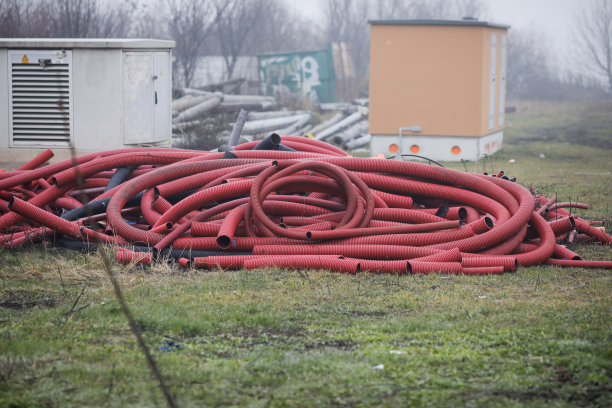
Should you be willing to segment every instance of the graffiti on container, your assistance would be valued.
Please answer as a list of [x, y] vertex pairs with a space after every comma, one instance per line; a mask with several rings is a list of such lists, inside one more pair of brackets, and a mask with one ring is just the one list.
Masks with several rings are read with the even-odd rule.
[[269, 95], [276, 95], [290, 93], [300, 93], [312, 101], [317, 101], [320, 99], [318, 87], [322, 84], [320, 77], [320, 65], [316, 58], [312, 56], [301, 56], [296, 54], [289, 56], [280, 56], [260, 57], [260, 70], [262, 93]]

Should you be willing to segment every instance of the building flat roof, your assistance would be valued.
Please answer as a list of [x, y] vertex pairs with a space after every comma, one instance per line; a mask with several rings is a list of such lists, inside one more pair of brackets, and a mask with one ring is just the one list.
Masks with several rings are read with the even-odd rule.
[[368, 23], [372, 25], [396, 25], [419, 26], [450, 26], [473, 27], [485, 27], [505, 29], [509, 29], [510, 25], [506, 25], [470, 19], [460, 20], [438, 20], [424, 19], [402, 20], [369, 20]]
[[50, 48], [104, 48], [127, 49], [169, 49], [175, 47], [175, 42], [167, 40], [149, 39], [101, 38], [0, 38], [0, 48], [37, 48], [41, 49]]

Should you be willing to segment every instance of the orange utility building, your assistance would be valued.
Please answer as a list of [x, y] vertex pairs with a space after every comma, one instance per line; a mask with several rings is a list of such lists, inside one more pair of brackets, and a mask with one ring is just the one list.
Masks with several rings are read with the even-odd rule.
[[503, 141], [508, 34], [509, 26], [489, 23], [472, 19], [457, 20], [385, 20], [371, 21], [369, 132], [372, 136], [371, 147], [373, 154], [417, 154], [436, 160], [477, 160], [500, 149]]

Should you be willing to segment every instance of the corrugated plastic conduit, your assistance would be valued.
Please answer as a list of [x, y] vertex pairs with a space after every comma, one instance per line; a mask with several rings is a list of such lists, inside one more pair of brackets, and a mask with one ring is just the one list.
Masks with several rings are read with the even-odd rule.
[[601, 228], [568, 212], [565, 208], [586, 208], [583, 203], [560, 203], [534, 194], [508, 179], [501, 171], [494, 176], [478, 175], [415, 162], [350, 157], [340, 149], [312, 139], [273, 134], [264, 140], [208, 152], [158, 148], [126, 149], [102, 152], [39, 167], [54, 155], [49, 149], [16, 171], [0, 173], [0, 244], [10, 249], [43, 240], [53, 240], [57, 245], [80, 250], [95, 250], [99, 244], [115, 245], [117, 262], [149, 265], [156, 259], [174, 258], [184, 267], [237, 269], [267, 267], [327, 269], [350, 274], [361, 272], [400, 273], [497, 274], [516, 271], [518, 267], [542, 264], [577, 267], [612, 268], [612, 262], [582, 260], [579, 255], [559, 244], [569, 239], [592, 240], [609, 245], [611, 237]]

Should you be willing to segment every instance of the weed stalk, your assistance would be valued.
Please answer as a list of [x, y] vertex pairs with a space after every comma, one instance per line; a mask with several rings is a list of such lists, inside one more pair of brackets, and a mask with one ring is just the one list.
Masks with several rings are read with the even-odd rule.
[[[126, 316], [129, 326], [137, 341], [139, 347], [145, 358], [152, 373], [158, 382], [160, 389], [166, 400], [167, 404], [170, 408], [176, 408], [177, 406], [163, 378], [155, 360], [143, 338], [142, 332], [133, 315], [124, 297], [118, 281], [113, 271], [109, 254], [107, 249], [102, 244], [100, 252], [104, 269], [113, 287], [114, 293], [121, 307], [122, 312]], [[72, 160], [76, 173], [76, 183], [81, 192], [85, 189], [82, 175], [78, 171], [76, 160], [77, 155], [72, 141], [69, 146]], [[59, 103], [60, 111], [65, 112], [61, 100]], [[68, 118], [65, 114], [65, 126], [68, 127]], [[92, 229], [96, 228], [92, 224]], [[91, 213], [86, 215], [90, 217]]]

